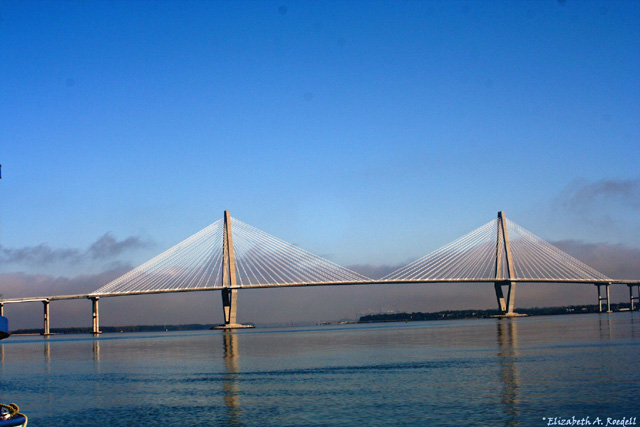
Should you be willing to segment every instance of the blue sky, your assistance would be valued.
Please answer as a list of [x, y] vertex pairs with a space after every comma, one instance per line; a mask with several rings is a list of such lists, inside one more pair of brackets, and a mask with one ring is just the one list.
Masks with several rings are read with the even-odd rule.
[[[75, 278], [142, 262], [220, 218], [226, 208], [238, 219], [344, 265], [396, 265], [412, 260], [495, 218], [497, 211], [549, 241], [572, 241], [577, 254], [589, 244], [633, 252], [640, 246], [640, 123], [640, 2], [568, 1], [499, 1], [253, 2], [5, 1], [0, 4], [0, 161], [4, 167], [0, 190], [0, 245], [9, 250], [41, 248], [77, 254], [74, 263], [3, 263], [1, 272]], [[100, 242], [118, 245], [117, 257], [99, 258], [90, 249]]]

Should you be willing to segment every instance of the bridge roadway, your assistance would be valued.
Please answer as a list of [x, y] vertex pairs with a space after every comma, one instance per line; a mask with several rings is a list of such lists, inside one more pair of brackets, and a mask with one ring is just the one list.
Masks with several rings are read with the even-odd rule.
[[[634, 310], [636, 306], [640, 306], [640, 280], [619, 280], [597, 281], [589, 280], [535, 279], [521, 279], [499, 280], [493, 279], [448, 279], [418, 280], [382, 280], [315, 283], [295, 283], [240, 286], [219, 286], [182, 289], [164, 289], [160, 290], [120, 292], [119, 293], [59, 295], [36, 297], [10, 298], [0, 300], [0, 316], [4, 314], [4, 304], [17, 303], [40, 302], [44, 303], [44, 324], [43, 335], [50, 335], [49, 303], [53, 301], [79, 299], [92, 299], [93, 313], [93, 325], [92, 332], [95, 336], [100, 333], [99, 326], [98, 300], [101, 298], [123, 296], [205, 291], [214, 291], [287, 287], [335, 286], [356, 285], [412, 284], [447, 283], [491, 283], [497, 285], [515, 283], [562, 283], [591, 284], [598, 287], [598, 302], [601, 313], [603, 309], [603, 302], [606, 302], [606, 311], [610, 312], [609, 286], [614, 284], [619, 285], [625, 285], [629, 286], [630, 310]], [[601, 296], [601, 286], [605, 286], [605, 294]], [[633, 290], [635, 286], [637, 295], [634, 296]]]
[[59, 300], [85, 299], [124, 296], [169, 293], [208, 291], [220, 291], [226, 289], [255, 289], [289, 287], [336, 286], [354, 285], [417, 284], [444, 283], [493, 283], [506, 282], [529, 283], [570, 283], [577, 284], [610, 285], [617, 284], [631, 286], [640, 285], [640, 280], [609, 280], [605, 281], [583, 280], [541, 279], [522, 279], [498, 280], [494, 279], [442, 279], [398, 280], [374, 280], [368, 281], [304, 283], [266, 284], [239, 286], [219, 286], [183, 289], [168, 289], [144, 291], [145, 290], [124, 292], [99, 294], [80, 294], [14, 298], [0, 299], [0, 304], [50, 301]]

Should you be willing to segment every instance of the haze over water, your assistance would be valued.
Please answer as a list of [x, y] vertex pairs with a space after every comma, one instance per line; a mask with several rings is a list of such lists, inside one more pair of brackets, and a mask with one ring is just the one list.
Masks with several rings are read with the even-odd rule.
[[223, 425], [451, 425], [544, 426], [554, 417], [601, 420], [639, 417], [637, 398], [640, 388], [640, 373], [636, 368], [640, 339], [640, 314], [629, 313], [577, 315], [527, 318], [379, 324], [248, 330], [232, 333], [206, 331], [171, 333], [102, 334], [97, 340], [89, 336], [13, 337], [0, 344], [0, 401], [17, 403], [30, 418], [30, 426], [108, 425], [113, 426], [193, 425], [198, 426]]

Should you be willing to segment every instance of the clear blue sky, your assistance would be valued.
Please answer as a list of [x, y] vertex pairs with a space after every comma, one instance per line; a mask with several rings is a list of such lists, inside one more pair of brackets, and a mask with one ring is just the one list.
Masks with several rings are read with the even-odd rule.
[[99, 274], [117, 265], [136, 265], [222, 217], [225, 208], [240, 220], [344, 265], [396, 265], [418, 257], [493, 219], [503, 209], [508, 217], [547, 240], [602, 245], [633, 251], [640, 247], [640, 1], [565, 1], [385, 1], [297, 2], [189, 1], [185, 2], [77, 1], [3, 1], [0, 5], [0, 161], [4, 178], [0, 182], [0, 243], [6, 251], [47, 247], [53, 253], [84, 253], [107, 232], [116, 244], [133, 237], [141, 245], [106, 264], [95, 261], [36, 265], [5, 262], [0, 268], [4, 274], [22, 272], [73, 278], [80, 274]]

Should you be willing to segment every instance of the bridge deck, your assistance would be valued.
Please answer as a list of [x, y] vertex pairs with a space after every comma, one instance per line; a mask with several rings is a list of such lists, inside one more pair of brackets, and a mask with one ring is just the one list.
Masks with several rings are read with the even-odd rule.
[[[364, 285], [407, 284], [458, 283], [492, 283], [501, 282], [494, 279], [435, 279], [433, 280], [382, 280], [339, 282], [311, 283], [293, 283], [240, 286], [231, 287], [230, 289], [256, 289], [290, 287], [335, 286]], [[207, 291], [218, 291], [230, 288], [222, 286], [215, 286], [211, 287], [178, 289], [168, 289], [97, 294], [93, 293], [87, 294], [61, 295], [0, 299], [0, 304], [36, 302], [63, 300], [101, 298], [110, 297], [140, 295], [172, 293]], [[512, 282], [523, 283], [568, 283], [602, 285], [612, 284], [625, 285], [640, 285], [640, 280], [620, 280], [598, 281], [579, 280], [527, 279], [513, 279]]]

